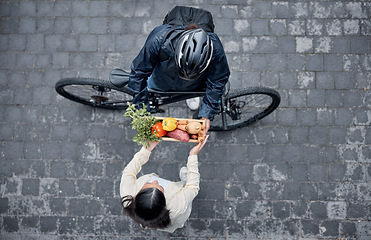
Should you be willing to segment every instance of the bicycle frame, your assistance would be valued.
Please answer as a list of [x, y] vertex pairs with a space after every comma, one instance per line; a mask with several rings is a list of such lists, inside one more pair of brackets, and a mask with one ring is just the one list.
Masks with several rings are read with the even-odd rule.
[[[172, 91], [166, 92], [148, 88], [149, 99], [150, 107], [160, 107], [158, 106], [174, 103], [188, 99], [196, 97], [202, 97], [206, 95], [206, 92], [203, 90], [199, 91], [195, 90], [196, 91], [184, 91], [180, 92]], [[225, 88], [225, 92], [224, 95], [225, 95], [229, 92], [229, 88], [230, 86], [229, 81], [228, 81]]]
[[149, 107], [152, 112], [164, 112], [159, 107], [163, 105], [165, 105], [177, 102], [196, 97], [201, 97], [207, 94], [203, 91], [183, 92], [164, 92], [152, 89], [148, 89], [148, 93]]

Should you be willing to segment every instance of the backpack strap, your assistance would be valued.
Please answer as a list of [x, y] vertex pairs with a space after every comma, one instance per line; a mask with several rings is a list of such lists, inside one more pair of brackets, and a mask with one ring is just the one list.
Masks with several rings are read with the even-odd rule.
[[165, 36], [165, 40], [161, 48], [160, 49], [159, 55], [160, 61], [163, 61], [168, 59], [169, 58], [169, 54], [163, 49], [167, 49], [169, 51], [174, 51], [175, 49], [175, 47], [173, 43], [173, 40], [177, 39], [183, 32], [183, 30], [177, 26], [172, 26], [168, 31]]
[[169, 57], [169, 55], [164, 51], [162, 47], [161, 48], [159, 53], [159, 57], [160, 61], [164, 61], [168, 59]]

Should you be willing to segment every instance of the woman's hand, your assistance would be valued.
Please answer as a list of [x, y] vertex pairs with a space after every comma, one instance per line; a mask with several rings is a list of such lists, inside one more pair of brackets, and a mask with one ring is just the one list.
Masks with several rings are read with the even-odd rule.
[[205, 139], [203, 140], [205, 141], [199, 142], [195, 147], [194, 146], [191, 150], [189, 154], [190, 156], [193, 155], [198, 155], [198, 154], [201, 150], [207, 141], [207, 140], [209, 136], [210, 135], [206, 135]]
[[148, 150], [151, 151], [156, 147], [159, 142], [155, 141], [153, 142], [149, 142], [147, 139], [147, 141], [149, 144], [148, 148], [147, 146], [143, 146]]
[[207, 135], [207, 133], [210, 127], [210, 120], [208, 118], [202, 117], [202, 120], [205, 120], [205, 125], [204, 134]]

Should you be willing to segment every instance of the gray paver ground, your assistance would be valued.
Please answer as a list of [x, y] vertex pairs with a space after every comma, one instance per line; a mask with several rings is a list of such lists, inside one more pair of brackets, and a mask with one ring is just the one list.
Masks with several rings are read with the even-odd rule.
[[[0, 229], [1, 239], [215, 239], [370, 239], [371, 233], [371, 91], [371, 3], [367, 1], [323, 1], [191, 0], [88, 1], [68, 0], [47, 1], [41, 0], [1, 0], [0, 5]], [[94, 109], [73, 103], [58, 96], [54, 90], [54, 83], [62, 77], [78, 76], [106, 78], [113, 67], [129, 68], [132, 60], [139, 51], [152, 28], [160, 24], [164, 15], [174, 6], [184, 4], [207, 9], [214, 15], [216, 30], [225, 48], [232, 73], [231, 80], [232, 87], [266, 86], [278, 89], [282, 96], [282, 103], [276, 112], [256, 125], [231, 132], [212, 133], [208, 144], [200, 155], [201, 189], [193, 204], [193, 212], [185, 227], [170, 235], [156, 231], [143, 230], [121, 213], [118, 189], [121, 170], [139, 147], [131, 142], [133, 132], [120, 112]], [[153, 171], [170, 180], [177, 180], [178, 169], [185, 163], [190, 144], [161, 143], [144, 169], [145, 174]], [[176, 117], [191, 114], [182, 103], [168, 108], [167, 114]]]

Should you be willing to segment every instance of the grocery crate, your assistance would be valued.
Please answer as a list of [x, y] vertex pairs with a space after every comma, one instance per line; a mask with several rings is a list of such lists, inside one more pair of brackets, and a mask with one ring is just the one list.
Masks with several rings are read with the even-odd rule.
[[[196, 122], [200, 122], [202, 126], [202, 128], [201, 132], [204, 133], [205, 126], [206, 122], [205, 120], [198, 119], [194, 119], [178, 118], [173, 118], [177, 120], [177, 121], [182, 120], [187, 120], [189, 122], [195, 121]], [[179, 140], [166, 136], [165, 136], [161, 138], [165, 141], [179, 141]], [[192, 139], [190, 136], [190, 140], [187, 142], [198, 143], [199, 141], [199, 139]], [[168, 117], [154, 117], [157, 119], [162, 121], [164, 119]]]

